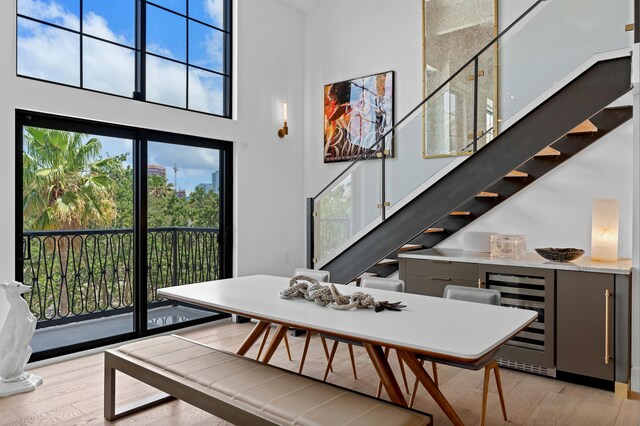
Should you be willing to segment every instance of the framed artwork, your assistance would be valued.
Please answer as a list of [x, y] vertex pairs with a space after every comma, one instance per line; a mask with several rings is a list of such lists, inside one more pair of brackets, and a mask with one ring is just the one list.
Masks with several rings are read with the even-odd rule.
[[[440, 88], [450, 77], [497, 36], [498, 22], [497, 0], [423, 0], [423, 62], [424, 98], [440, 89], [426, 105], [423, 111], [424, 128], [423, 135], [423, 158], [430, 158], [473, 154], [474, 142], [478, 148], [491, 141], [497, 133], [498, 115], [498, 95], [497, 48], [490, 48], [480, 56], [478, 66], [478, 90], [475, 94], [473, 64], [468, 66], [445, 86]], [[477, 124], [478, 133], [474, 136], [474, 104], [476, 94], [478, 111]]]
[[[325, 85], [324, 90], [324, 163], [329, 163], [355, 160], [361, 155], [368, 152], [375, 152], [376, 142], [393, 127], [394, 119], [394, 71], [381, 73]], [[393, 156], [392, 144], [392, 137], [388, 136], [385, 142], [385, 148], [388, 152], [387, 156]]]

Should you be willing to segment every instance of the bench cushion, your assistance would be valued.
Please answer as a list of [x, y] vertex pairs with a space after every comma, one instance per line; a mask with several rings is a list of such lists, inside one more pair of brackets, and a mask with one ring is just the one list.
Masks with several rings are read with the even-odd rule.
[[312, 425], [431, 425], [429, 417], [349, 390], [328, 384], [275, 367], [265, 365], [237, 355], [221, 351], [175, 336], [163, 336], [125, 345], [113, 351], [146, 363], [190, 385], [195, 389], [206, 389], [208, 395], [236, 402], [244, 410], [250, 410], [279, 424]]

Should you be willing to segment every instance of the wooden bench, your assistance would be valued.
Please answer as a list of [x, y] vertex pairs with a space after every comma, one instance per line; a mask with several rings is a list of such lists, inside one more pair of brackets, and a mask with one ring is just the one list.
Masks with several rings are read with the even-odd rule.
[[[105, 352], [105, 370], [104, 417], [110, 421], [175, 398], [182, 400], [229, 422], [239, 425], [319, 425], [432, 425], [430, 416], [352, 391], [230, 353], [218, 350], [178, 336], [163, 336], [133, 343]], [[116, 370], [161, 390], [165, 394], [117, 409], [115, 405], [115, 374]]]

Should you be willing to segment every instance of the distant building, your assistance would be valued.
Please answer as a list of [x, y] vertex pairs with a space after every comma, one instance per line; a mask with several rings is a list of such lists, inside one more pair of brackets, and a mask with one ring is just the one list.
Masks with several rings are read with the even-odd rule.
[[165, 178], [166, 178], [166, 169], [164, 166], [156, 164], [151, 164], [147, 166], [147, 175], [150, 176], [159, 176]]
[[213, 191], [215, 194], [219, 193], [219, 172], [217, 171], [212, 173], [212, 182], [210, 183], [201, 183], [196, 186], [196, 189], [202, 188], [205, 192]]
[[185, 199], [186, 197], [186, 191], [184, 190], [179, 190], [175, 192], [176, 197], [180, 199]]
[[219, 193], [219, 171], [216, 171], [212, 173], [212, 189], [215, 193]]
[[205, 192], [208, 192], [213, 190], [213, 185], [209, 183], [201, 183], [196, 186], [196, 190], [201, 189]]

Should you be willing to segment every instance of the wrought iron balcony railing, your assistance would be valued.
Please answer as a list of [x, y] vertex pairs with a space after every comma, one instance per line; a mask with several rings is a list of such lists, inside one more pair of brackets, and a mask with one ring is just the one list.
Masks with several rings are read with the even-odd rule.
[[[34, 288], [27, 299], [31, 309], [42, 327], [127, 312], [133, 309], [133, 229], [113, 229], [108, 230], [36, 231], [23, 233], [24, 260], [23, 265], [23, 281]], [[148, 262], [147, 269], [147, 300], [150, 305], [162, 304], [163, 300], [157, 296], [157, 290], [165, 287], [214, 280], [220, 278], [219, 230], [214, 228], [169, 227], [165, 228], [149, 228], [147, 236]]]

